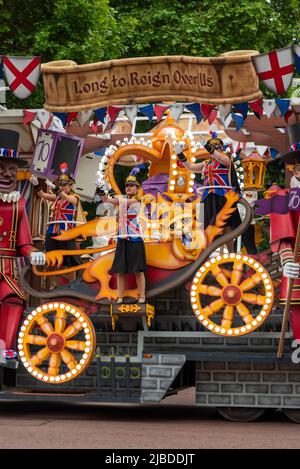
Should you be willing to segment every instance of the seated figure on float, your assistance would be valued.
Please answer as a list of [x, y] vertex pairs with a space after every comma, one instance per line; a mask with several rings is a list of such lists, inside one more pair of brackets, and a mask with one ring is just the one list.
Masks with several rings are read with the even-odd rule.
[[18, 150], [19, 134], [13, 130], [0, 129], [0, 346], [9, 349], [13, 347], [17, 330], [22, 313], [26, 305], [26, 296], [19, 282], [19, 277], [17, 259], [19, 257], [27, 257], [32, 265], [43, 265], [45, 262], [45, 255], [33, 247], [32, 239], [26, 209], [26, 200], [22, 198], [18, 189], [17, 173], [19, 168], [27, 165], [27, 161], [18, 157]]

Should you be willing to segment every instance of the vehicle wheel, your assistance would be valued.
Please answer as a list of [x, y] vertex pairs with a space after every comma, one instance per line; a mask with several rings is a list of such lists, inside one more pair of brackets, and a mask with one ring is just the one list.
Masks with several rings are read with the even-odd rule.
[[249, 256], [233, 253], [212, 258], [201, 266], [194, 278], [191, 288], [191, 301], [195, 316], [207, 329], [216, 334], [229, 337], [244, 335], [249, 333], [260, 327], [267, 318], [271, 311], [274, 298], [273, 284], [268, 271], [258, 262]]
[[242, 422], [250, 422], [254, 421], [258, 419], [262, 416], [266, 409], [254, 408], [233, 407], [229, 407], [227, 408], [217, 408], [217, 410], [222, 417], [229, 421]]
[[300, 424], [300, 409], [282, 409], [284, 413], [292, 422]]
[[74, 379], [84, 372], [92, 361], [96, 345], [95, 331], [92, 323], [87, 315], [80, 309], [69, 304], [61, 303], [48, 303], [37, 308], [29, 314], [21, 326], [18, 338], [18, 346], [20, 359], [27, 371], [35, 378], [43, 382], [50, 384], [60, 384]]

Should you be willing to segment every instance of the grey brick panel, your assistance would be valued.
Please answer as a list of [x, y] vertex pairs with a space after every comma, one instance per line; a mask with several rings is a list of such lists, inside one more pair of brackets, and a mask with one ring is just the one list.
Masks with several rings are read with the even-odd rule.
[[196, 405], [215, 407], [252, 407], [275, 408], [300, 408], [300, 365], [278, 362], [274, 363], [270, 363], [218, 362], [197, 362], [196, 367]]

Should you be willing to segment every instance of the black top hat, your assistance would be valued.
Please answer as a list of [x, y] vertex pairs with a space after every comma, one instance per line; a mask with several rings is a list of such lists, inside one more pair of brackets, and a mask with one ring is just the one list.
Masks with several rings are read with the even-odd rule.
[[15, 131], [7, 129], [0, 129], [0, 160], [5, 161], [12, 161], [16, 163], [21, 167], [27, 166], [27, 160], [19, 158], [18, 148], [19, 138], [19, 133]]
[[283, 158], [286, 163], [293, 164], [300, 163], [300, 122], [298, 122], [291, 125], [288, 125], [287, 128], [291, 146], [290, 145], [289, 152], [283, 155]]

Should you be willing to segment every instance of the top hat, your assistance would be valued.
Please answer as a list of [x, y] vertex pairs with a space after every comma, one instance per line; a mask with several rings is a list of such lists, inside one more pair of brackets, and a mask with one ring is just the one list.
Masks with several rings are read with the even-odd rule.
[[27, 160], [19, 158], [18, 148], [19, 138], [19, 133], [15, 131], [6, 129], [0, 129], [0, 161], [12, 161], [18, 164], [18, 166], [23, 167], [27, 166]]
[[126, 178], [125, 185], [125, 186], [130, 183], [134, 184], [138, 187], [142, 186], [141, 185], [140, 183], [135, 176], [131, 175], [130, 175]]
[[284, 162], [292, 165], [298, 163], [300, 163], [300, 122], [298, 122], [291, 125], [288, 125], [287, 128], [291, 146], [290, 145], [289, 152], [283, 155]]

